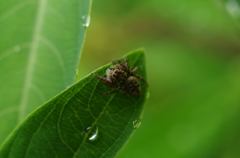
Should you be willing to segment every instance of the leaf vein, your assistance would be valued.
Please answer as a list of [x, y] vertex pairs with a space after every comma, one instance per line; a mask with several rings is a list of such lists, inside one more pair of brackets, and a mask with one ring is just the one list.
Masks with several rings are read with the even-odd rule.
[[49, 40], [43, 36], [41, 34], [40, 39], [47, 47], [48, 47], [52, 50], [51, 52], [55, 55], [58, 61], [63, 73], [63, 76], [66, 80], [66, 71], [64, 62], [62, 56], [60, 52], [55, 45], [56, 44], [54, 44]]
[[[114, 98], [115, 94], [111, 95], [111, 96], [106, 104], [103, 108], [99, 115], [94, 122], [93, 121], [92, 127], [95, 126], [98, 121], [108, 106], [113, 98]], [[76, 158], [76, 157], [80, 150], [82, 146], [85, 142], [87, 138], [87, 136], [84, 136], [84, 138], [77, 151], [76, 153], [75, 151], [74, 158]]]
[[30, 147], [32, 143], [32, 141], [34, 138], [36, 134], [41, 128], [44, 123], [48, 118], [53, 111], [54, 111], [55, 107], [55, 105], [52, 109], [47, 115], [41, 123], [40, 121], [40, 126], [38, 128], [33, 134], [30, 142], [28, 146], [27, 151], [25, 155], [25, 156], [22, 157], [27, 157], [27, 156], [29, 152]]
[[47, 1], [45, 0], [40, 0], [39, 2], [36, 20], [35, 23], [33, 34], [33, 41], [31, 45], [28, 58], [26, 71], [26, 75], [24, 80], [23, 87], [22, 95], [19, 107], [19, 113], [18, 122], [20, 122], [26, 116], [25, 111], [27, 104], [29, 95], [30, 87], [32, 81], [32, 77], [34, 72], [34, 66], [36, 63], [36, 58], [38, 51], [38, 49], [37, 51], [39, 45], [40, 35], [42, 28], [44, 20], [46, 5], [47, 5]]
[[16, 5], [10, 9], [8, 10], [0, 16], [0, 22], [1, 22], [6, 19], [7, 19], [11, 16], [18, 13], [16, 12], [22, 9], [26, 6], [27, 2], [26, 4], [27, 1], [24, 1]]
[[75, 94], [73, 93], [71, 97], [69, 97], [66, 101], [64, 105], [63, 103], [63, 105], [60, 112], [57, 125], [58, 133], [60, 138], [63, 143], [64, 144], [65, 144], [68, 149], [73, 153], [74, 153], [74, 151], [65, 141], [62, 136], [62, 134], [60, 128], [60, 122], [63, 111], [65, 107], [69, 101]]

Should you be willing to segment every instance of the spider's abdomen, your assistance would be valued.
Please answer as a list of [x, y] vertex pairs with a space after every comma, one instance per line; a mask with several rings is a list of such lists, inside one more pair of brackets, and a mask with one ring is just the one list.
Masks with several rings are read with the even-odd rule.
[[141, 87], [140, 83], [135, 77], [131, 76], [129, 77], [128, 77], [125, 83], [125, 86], [127, 93], [133, 96], [140, 97], [141, 93]]

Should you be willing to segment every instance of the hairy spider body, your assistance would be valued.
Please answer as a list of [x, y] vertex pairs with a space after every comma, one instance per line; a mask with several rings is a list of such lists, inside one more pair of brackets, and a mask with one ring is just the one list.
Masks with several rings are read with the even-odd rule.
[[126, 63], [127, 64], [123, 64], [122, 61], [118, 60], [113, 60], [113, 62], [117, 62], [119, 64], [117, 65], [111, 65], [109, 69], [106, 70], [106, 73], [107, 77], [105, 78], [102, 77], [92, 73], [92, 75], [99, 79], [100, 80], [106, 85], [113, 88], [117, 88], [117, 89], [103, 93], [104, 94], [110, 94], [115, 93], [121, 90], [122, 90], [125, 95], [128, 94], [132, 95], [133, 96], [140, 97], [141, 95], [141, 85], [137, 78], [138, 78], [144, 82], [148, 85], [145, 79], [135, 73], [138, 69], [138, 67], [134, 68], [131, 72], [130, 68], [129, 63], [127, 58], [123, 58], [122, 56], [123, 61], [124, 59]]

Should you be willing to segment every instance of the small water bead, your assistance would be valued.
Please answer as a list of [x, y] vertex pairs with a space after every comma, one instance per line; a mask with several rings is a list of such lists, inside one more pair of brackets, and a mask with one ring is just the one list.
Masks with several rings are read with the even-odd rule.
[[147, 91], [146, 99], [148, 99], [150, 97], [150, 93], [148, 92]]
[[82, 18], [82, 23], [81, 21], [82, 25], [83, 26], [87, 28], [90, 24], [90, 16], [88, 15], [83, 15]]
[[133, 127], [136, 129], [140, 127], [141, 123], [141, 119], [137, 119], [133, 121]]
[[87, 134], [88, 140], [93, 141], [97, 139], [98, 133], [98, 127], [96, 126], [90, 127], [92, 126], [89, 126], [85, 128], [83, 132], [86, 136]]
[[19, 45], [15, 45], [17, 46], [13, 46], [15, 47], [13, 48], [15, 52], [17, 52], [21, 51], [21, 47]]
[[75, 73], [77, 77], [78, 74], [78, 69], [75, 69]]

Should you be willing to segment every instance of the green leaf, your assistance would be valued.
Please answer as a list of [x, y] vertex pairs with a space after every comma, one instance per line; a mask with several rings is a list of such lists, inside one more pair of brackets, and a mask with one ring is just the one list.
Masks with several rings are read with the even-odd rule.
[[[27, 117], [13, 132], [4, 143], [0, 150], [0, 155], [3, 157], [30, 157], [61, 157], [65, 158], [76, 157], [86, 158], [113, 157], [127, 141], [135, 130], [140, 125], [144, 104], [147, 97], [147, 86], [141, 81], [142, 92], [141, 97], [124, 96], [123, 92], [113, 93], [115, 94], [102, 95], [102, 93], [113, 89], [105, 85], [99, 80], [92, 75], [88, 75], [49, 101]], [[145, 58], [143, 50], [137, 50], [125, 56], [129, 59], [131, 68], [138, 66], [140, 70], [136, 73], [146, 79], [145, 62]], [[101, 76], [105, 76], [105, 71], [113, 63], [110, 63], [93, 72]]]
[[12, 0], [4, 1], [2, 0], [0, 6], [0, 82], [1, 86], [0, 93], [0, 125], [1, 129], [0, 138], [0, 144], [15, 127], [31, 112], [73, 83], [75, 76], [75, 70], [77, 66], [85, 35], [86, 29], [86, 18], [89, 14], [89, 10], [91, 1], [85, 0], [60, 1], [56, 0]]

